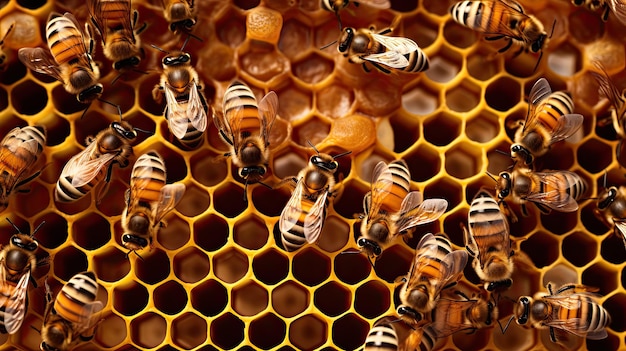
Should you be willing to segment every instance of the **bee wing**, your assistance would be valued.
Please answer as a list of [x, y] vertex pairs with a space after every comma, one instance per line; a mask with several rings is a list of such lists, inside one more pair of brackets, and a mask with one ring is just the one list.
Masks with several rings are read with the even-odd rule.
[[185, 135], [187, 130], [188, 124], [188, 114], [186, 106], [182, 106], [176, 98], [176, 96], [174, 92], [170, 86], [166, 84], [165, 93], [166, 100], [167, 118], [169, 128], [172, 134], [178, 139], [182, 139]]
[[537, 121], [538, 112], [542, 107], [544, 102], [552, 92], [551, 88], [548, 82], [545, 78], [539, 78], [536, 82], [531, 89], [528, 100], [529, 108], [525, 123], [524, 124], [524, 130], [528, 129], [531, 126]]
[[284, 207], [279, 220], [279, 228], [282, 233], [288, 232], [296, 225], [302, 211], [302, 205], [301, 201], [303, 193], [303, 186], [302, 179], [303, 178], [299, 179], [293, 192], [285, 207]]
[[551, 138], [550, 143], [552, 144], [562, 140], [566, 139], [575, 133], [581, 126], [583, 122], [584, 118], [581, 114], [567, 114], [562, 116], [557, 120], [557, 125], [551, 134]]
[[437, 252], [437, 243], [435, 238], [433, 234], [427, 232], [420, 240], [415, 250], [415, 253], [412, 264], [407, 275], [407, 281], [409, 282], [414, 281], [421, 271], [418, 267], [423, 267], [418, 263], [422, 256], [418, 253], [433, 255]]
[[61, 173], [60, 177], [70, 177], [72, 186], [79, 187], [87, 184], [96, 177], [103, 167], [113, 160], [116, 154], [110, 153], [103, 154], [99, 157], [91, 159], [92, 150], [97, 147], [97, 143], [95, 140], [82, 151], [70, 159], [63, 169]]
[[426, 199], [416, 207], [414, 205], [415, 201], [410, 199], [418, 195], [421, 199], [421, 193], [417, 192], [412, 192], [407, 195], [403, 201], [400, 213], [400, 217], [397, 222], [398, 228], [398, 232], [402, 232], [415, 226], [432, 222], [436, 220], [447, 210], [448, 202], [444, 199]]
[[[526, 200], [539, 203], [557, 211], [566, 212], [572, 212], [578, 210], [578, 205], [575, 199], [564, 191], [552, 190], [545, 192], [535, 192], [528, 195]], [[557, 176], [558, 172], [535, 172], [542, 184], [539, 188], [557, 189], [562, 187], [561, 182], [561, 178]], [[567, 171], [561, 171], [567, 173], [572, 173]]]
[[262, 137], [267, 147], [269, 144], [269, 136], [278, 111], [278, 97], [274, 91], [270, 91], [269, 93], [264, 96], [262, 100], [258, 103], [259, 113], [261, 117], [262, 133]]
[[440, 289], [446, 286], [454, 281], [458, 280], [459, 276], [462, 272], [466, 265], [468, 260], [468, 253], [464, 250], [456, 250], [447, 254], [442, 261], [442, 265], [443, 277]]
[[388, 166], [384, 161], [380, 161], [375, 167], [372, 174], [370, 205], [367, 215], [369, 220], [377, 216], [384, 201], [386, 196], [390, 193], [393, 185], [393, 178], [392, 173]]
[[103, 305], [101, 301], [93, 301], [85, 304], [82, 308], [79, 315], [78, 322], [74, 325], [76, 333], [79, 334], [92, 327], [96, 324], [99, 318], [99, 312], [101, 312], [103, 308]]
[[221, 137], [230, 145], [232, 146], [234, 137], [228, 123], [225, 119], [225, 115], [223, 112], [219, 112], [215, 110], [213, 110], [212, 118], [215, 125], [219, 132]]
[[373, 8], [382, 9], [386, 9], [390, 8], [391, 4], [392, 3], [388, 0], [359, 0], [358, 3], [367, 5], [368, 6]]
[[[123, 29], [129, 36], [129, 38], [134, 45], [135, 40], [131, 18], [131, 0], [125, 0], [108, 1], [104, 0], [88, 0], [87, 3], [92, 22], [96, 27], [102, 38], [104, 45], [107, 43], [106, 38], [109, 29], [116, 31], [120, 31], [117, 27], [121, 24]], [[109, 22], [109, 19], [104, 15], [105, 11], [119, 13], [123, 13], [123, 16], [116, 16], [114, 21]]]
[[509, 21], [501, 21], [497, 20], [487, 21], [486, 25], [483, 28], [482, 32], [489, 35], [502, 35], [519, 40], [524, 41], [524, 38], [520, 35], [521, 31], [517, 30], [518, 31], [513, 30], [508, 26], [509, 22], [515, 20], [518, 22], [527, 21], [530, 17], [522, 12], [520, 11], [521, 6], [515, 2], [508, 0], [507, 1], [501, 0], [497, 0], [493, 2], [492, 9], [492, 14], [493, 18], [508, 18]]
[[241, 123], [244, 116], [244, 106], [243, 99], [237, 96], [235, 96], [224, 102], [223, 107], [224, 112], [223, 115], [224, 122], [228, 129], [228, 133], [231, 138], [233, 148], [237, 151], [241, 142], [241, 135], [240, 131], [241, 127]]
[[168, 184], [164, 186], [161, 190], [159, 198], [155, 212], [155, 225], [161, 222], [161, 219], [177, 205], [182, 198], [185, 192], [186, 188], [185, 184], [179, 183], [173, 184]]
[[30, 276], [30, 271], [23, 274], [13, 290], [12, 294], [8, 298], [4, 312], [4, 324], [5, 328], [9, 334], [14, 334], [20, 329], [26, 312], [26, 303], [27, 293]]
[[372, 37], [378, 42], [384, 46], [389, 50], [387, 51], [393, 51], [401, 55], [408, 54], [415, 51], [420, 49], [417, 43], [410, 38], [402, 37], [394, 37], [373, 33], [371, 33]]
[[607, 0], [608, 4], [614, 14], [617, 18], [622, 24], [626, 24], [626, 2], [625, 4], [623, 0]]
[[465, 318], [454, 318], [449, 316], [464, 316], [466, 311], [475, 303], [475, 301], [469, 300], [451, 300], [447, 298], [439, 298], [437, 301], [437, 305], [434, 311], [434, 320], [431, 325], [437, 338], [443, 338], [451, 335], [459, 331], [470, 329], [474, 329], [473, 325], [464, 323]]
[[49, 51], [45, 49], [37, 47], [38, 48], [21, 48], [18, 52], [18, 58], [25, 66], [35, 72], [51, 76], [64, 84], [65, 83], [61, 75], [60, 68]]
[[309, 211], [305, 218], [304, 223], [304, 234], [306, 239], [308, 243], [313, 243], [317, 241], [322, 230], [325, 219], [325, 213], [326, 201], [328, 192], [327, 190], [320, 194], [317, 198], [314, 204]]
[[192, 79], [187, 109], [187, 114], [188, 118], [191, 123], [198, 131], [203, 132], [206, 130], [207, 124], [207, 109], [203, 103], [203, 99], [204, 99], [198, 89], [198, 85]]
[[615, 110], [615, 111], [619, 119], [626, 111], [626, 105], [624, 102], [622, 95], [611, 79], [609, 77], [603, 65], [597, 61], [593, 61], [594, 65], [602, 72], [602, 74], [592, 71], [590, 72], [595, 79], [598, 83], [600, 91], [609, 101]]
[[618, 220], [614, 219], [614, 223], [617, 233], [618, 231], [621, 237], [624, 242], [625, 247], [626, 245], [626, 221], [622, 220]]

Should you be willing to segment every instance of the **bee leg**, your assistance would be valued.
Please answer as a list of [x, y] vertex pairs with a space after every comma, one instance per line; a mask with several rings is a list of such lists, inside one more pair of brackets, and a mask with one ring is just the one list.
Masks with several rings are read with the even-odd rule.
[[455, 294], [460, 296], [464, 298], [466, 300], [470, 300], [470, 299], [466, 294], [459, 290], [455, 290]]
[[604, 9], [602, 17], [602, 19], [605, 23], [607, 21], [610, 13], [610, 9], [608, 5], [608, 2], [605, 2], [603, 6]]
[[391, 72], [390, 70], [385, 68], [382, 66], [376, 63], [372, 62], [373, 66], [382, 72], [386, 74], [390, 74]]
[[497, 35], [495, 36], [488, 36], [484, 37], [485, 40], [490, 41], [494, 41], [499, 40], [505, 37], [504, 35]]
[[365, 63], [366, 62], [362, 63], [362, 67], [363, 69], [366, 73], [370, 73], [371, 72]]
[[163, 103], [162, 102], [164, 87], [158, 84], [156, 84], [152, 91], [152, 95], [154, 100], [159, 104]]
[[509, 39], [508, 40], [508, 41], [506, 45], [502, 48], [497, 51], [500, 53], [502, 53], [508, 50], [509, 50], [513, 43], [513, 41]]
[[554, 343], [558, 342], [557, 341], [554, 331], [554, 328], [553, 327], [549, 327], [550, 336], [550, 340]]

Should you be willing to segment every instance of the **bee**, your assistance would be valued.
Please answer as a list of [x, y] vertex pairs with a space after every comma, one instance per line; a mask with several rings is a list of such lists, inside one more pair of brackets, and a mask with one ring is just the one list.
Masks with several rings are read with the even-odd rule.
[[122, 214], [122, 225], [124, 232], [122, 236], [122, 243], [127, 249], [134, 251], [142, 249], [148, 245], [152, 245], [152, 241], [162, 223], [162, 218], [176, 206], [184, 194], [186, 187], [183, 183], [166, 184], [166, 171], [164, 161], [156, 151], [151, 151], [140, 156], [134, 164], [131, 175], [130, 188], [126, 193], [126, 207]]
[[517, 167], [511, 172], [500, 172], [496, 187], [496, 191], [499, 204], [503, 206], [503, 211], [514, 222], [518, 221], [516, 217], [507, 207], [505, 200], [510, 197], [516, 202], [522, 205], [523, 214], [528, 215], [524, 204], [528, 201], [534, 203], [541, 212], [545, 214], [549, 213], [551, 209], [562, 212], [572, 212], [578, 209], [577, 201], [586, 190], [586, 184], [582, 178], [574, 172], [566, 171], [551, 171], [535, 172], [529, 169]]
[[239, 168], [238, 173], [241, 178], [245, 180], [245, 184], [258, 182], [265, 176], [270, 156], [269, 143], [269, 137], [278, 109], [278, 98], [275, 92], [271, 91], [262, 98], [258, 104], [254, 94], [248, 86], [238, 80], [230, 84], [223, 97], [223, 114], [213, 114], [214, 124], [218, 127], [221, 138], [229, 145], [230, 151], [224, 156], [232, 156], [232, 163]]
[[327, 11], [333, 12], [337, 18], [341, 30], [341, 20], [338, 12], [348, 7], [351, 3], [357, 6], [363, 4], [373, 8], [382, 10], [387, 9], [391, 7], [391, 0], [362, 0], [356, 1], [352, 0], [321, 0], [320, 3], [321, 8]]
[[33, 172], [33, 169], [37, 164], [42, 154], [46, 141], [46, 131], [44, 127], [38, 126], [26, 126], [21, 128], [17, 127], [11, 130], [3, 139], [0, 143], [0, 212], [5, 210], [8, 206], [9, 197], [14, 190], [27, 183], [39, 175], [39, 171]]
[[454, 293], [461, 298], [457, 300], [442, 297], [437, 301], [437, 305], [432, 311], [432, 324], [429, 324], [438, 338], [444, 338], [460, 331], [471, 333], [481, 328], [491, 327], [498, 319], [498, 309], [492, 301], [488, 301], [483, 298], [470, 298], [460, 291]]
[[510, 287], [512, 283], [511, 277], [514, 267], [512, 259], [514, 252], [511, 248], [511, 241], [509, 237], [509, 225], [506, 216], [501, 210], [496, 201], [486, 190], [482, 190], [473, 198], [468, 215], [468, 223], [469, 231], [463, 226], [465, 246], [470, 256], [474, 258], [472, 265], [479, 278], [485, 282], [485, 289], [491, 291], [499, 287]]
[[387, 316], [380, 319], [376, 322], [370, 330], [366, 338], [364, 346], [364, 351], [397, 351], [395, 350], [410, 351], [416, 350], [421, 351], [429, 351], [433, 349], [436, 341], [436, 336], [433, 329], [428, 325], [418, 329], [414, 329], [394, 317]]
[[610, 314], [595, 300], [595, 294], [591, 293], [594, 289], [582, 285], [566, 284], [553, 292], [551, 283], [547, 283], [548, 293], [537, 293], [534, 299], [529, 296], [520, 296], [514, 309], [514, 317], [519, 325], [525, 326], [529, 324], [535, 328], [542, 329], [549, 328], [551, 342], [558, 342], [559, 338], [555, 332], [555, 328], [581, 337], [596, 340], [606, 338], [607, 334], [605, 328], [610, 322]]
[[586, 6], [589, 10], [594, 11], [601, 9], [602, 11], [602, 20], [607, 21], [611, 10], [617, 18], [622, 24], [626, 24], [626, 3], [622, 0], [572, 0], [573, 4], [577, 6], [581, 6], [582, 5]]
[[99, 315], [98, 313], [103, 307], [102, 302], [96, 300], [98, 285], [95, 274], [91, 271], [75, 274], [62, 288], [54, 300], [52, 296], [52, 292], [46, 282], [46, 306], [44, 314], [43, 326], [41, 331], [42, 339], [40, 347], [41, 351], [55, 351], [70, 350], [81, 342], [88, 341], [94, 337]]
[[399, 297], [402, 304], [397, 309], [397, 314], [410, 325], [415, 325], [423, 319], [423, 314], [430, 312], [436, 305], [442, 290], [452, 286], [460, 279], [468, 258], [467, 252], [459, 250], [453, 251], [449, 240], [440, 234], [436, 236], [429, 233], [422, 237], [416, 248], [412, 265], [406, 277], [402, 278], [403, 283], [400, 289]]
[[117, 71], [138, 66], [143, 55], [138, 35], [146, 28], [146, 24], [136, 29], [138, 14], [136, 10], [132, 12], [133, 16], [131, 21], [131, 0], [89, 0], [87, 3], [92, 22], [102, 39], [103, 51], [106, 58], [114, 62], [113, 67]]
[[626, 248], [626, 187], [622, 186], [618, 187], [613, 186], [607, 189], [606, 189], [598, 196], [597, 203], [597, 208], [593, 211], [597, 218], [607, 225], [607, 227], [614, 229], [615, 234], [622, 238], [622, 239]]
[[526, 165], [532, 164], [534, 158], [545, 154], [552, 144], [566, 139], [572, 135], [581, 127], [584, 117], [579, 114], [571, 114], [574, 108], [572, 98], [566, 93], [561, 91], [552, 93], [549, 83], [545, 78], [540, 78], [532, 87], [529, 97], [529, 109], [525, 121], [521, 122], [515, 134], [515, 142], [511, 147], [511, 157], [515, 160], [522, 159]]
[[387, 246], [398, 236], [415, 226], [428, 223], [438, 219], [446, 211], [448, 204], [445, 199], [427, 199], [422, 202], [422, 194], [417, 191], [409, 192], [410, 180], [410, 174], [406, 162], [402, 160], [395, 160], [388, 165], [382, 161], [375, 166], [372, 177], [371, 191], [364, 196], [363, 205], [365, 214], [360, 229], [361, 235], [357, 242], [358, 246], [370, 257], [380, 257], [384, 246]]
[[399, 349], [399, 342], [395, 327], [390, 322], [385, 319], [378, 320], [370, 330], [365, 340], [364, 351], [381, 351], [390, 350], [394, 351]]
[[[98, 187], [97, 197], [98, 201], [105, 192], [110, 179], [113, 165], [117, 164], [122, 168], [128, 166], [130, 157], [134, 154], [130, 144], [138, 137], [135, 129], [126, 121], [112, 122], [109, 127], [101, 131], [94, 137], [86, 138], [87, 147], [69, 160], [63, 169], [57, 182], [55, 190], [55, 201], [60, 202], [72, 202], [80, 199], [93, 189]], [[101, 186], [103, 179], [105, 184]]]
[[14, 24], [11, 24], [0, 41], [0, 72], [4, 72], [6, 70], [7, 66], [7, 55], [4, 51], [4, 47], [5, 41], [8, 36], [14, 27]]
[[351, 27], [347, 27], [342, 30], [338, 43], [338, 51], [346, 57], [350, 63], [361, 64], [366, 73], [370, 71], [366, 64], [370, 64], [380, 71], [386, 74], [390, 74], [392, 70], [410, 73], [416, 73], [424, 71], [428, 69], [429, 65], [428, 57], [426, 55], [412, 39], [401, 37], [390, 37], [385, 35], [392, 32], [393, 28], [388, 28], [377, 33], [365, 28], [357, 29]]
[[19, 59], [26, 67], [38, 73], [46, 74], [60, 81], [68, 93], [75, 94], [79, 102], [89, 104], [96, 99], [99, 99], [103, 91], [103, 86], [99, 83], [100, 73], [98, 66], [92, 60], [93, 41], [90, 35], [82, 31], [76, 18], [70, 13], [60, 14], [54, 12], [49, 15], [46, 30], [49, 51], [42, 48], [21, 48], [18, 52]]
[[3, 247], [0, 253], [0, 333], [5, 333], [14, 334], [19, 330], [23, 322], [28, 305], [27, 289], [30, 281], [36, 287], [36, 283], [31, 274], [40, 263], [35, 256], [35, 252], [38, 247], [38, 243], [33, 237], [45, 222], [41, 222], [32, 234], [23, 234], [7, 217], [7, 220], [18, 232], [12, 236], [8, 245]]
[[196, 71], [191, 64], [191, 55], [183, 51], [185, 44], [180, 51], [169, 53], [162, 59], [163, 72], [161, 76], [160, 83], [155, 86], [152, 92], [153, 97], [157, 103], [161, 103], [165, 94], [166, 106], [164, 112], [171, 133], [185, 146], [191, 149], [198, 147], [202, 141], [203, 134], [207, 126], [207, 115], [209, 111], [209, 107], [202, 92], [203, 86]]
[[504, 39], [508, 43], [498, 52], [504, 52], [511, 48], [513, 44], [519, 45], [520, 49], [516, 55], [524, 51], [534, 53], [541, 52], [549, 39], [542, 23], [534, 16], [526, 14], [520, 4], [512, 0], [466, 0], [458, 2], [451, 7], [449, 12], [453, 20], [462, 25], [476, 31], [490, 35], [486, 40], [495, 40]]
[[317, 241], [322, 230], [326, 215], [326, 209], [328, 205], [328, 198], [334, 196], [335, 184], [334, 174], [337, 170], [339, 165], [336, 159], [351, 153], [350, 151], [333, 156], [320, 152], [311, 144], [317, 154], [311, 157], [307, 166], [298, 173], [297, 178], [290, 179], [296, 184], [293, 193], [282, 211], [279, 221], [279, 226], [283, 247], [288, 251], [295, 251], [307, 243], [313, 243]]
[[194, 0], [162, 0], [164, 17], [169, 24], [169, 30], [175, 33], [180, 31], [189, 33], [196, 22], [196, 10], [194, 7]]

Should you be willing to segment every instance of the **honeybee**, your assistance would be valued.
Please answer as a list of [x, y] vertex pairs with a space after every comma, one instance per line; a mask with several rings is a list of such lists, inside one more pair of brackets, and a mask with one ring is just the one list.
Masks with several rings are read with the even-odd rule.
[[479, 278], [485, 282], [485, 289], [491, 291], [500, 287], [510, 287], [512, 283], [511, 277], [514, 267], [512, 259], [514, 252], [511, 248], [511, 242], [509, 236], [509, 227], [507, 219], [494, 198], [486, 190], [482, 190], [473, 198], [468, 215], [468, 223], [469, 231], [463, 226], [465, 246], [470, 255], [474, 258], [472, 265]]
[[348, 58], [349, 63], [361, 64], [366, 73], [370, 71], [366, 63], [372, 64], [377, 69], [386, 74], [390, 74], [392, 70], [401, 71], [409, 73], [416, 73], [424, 71], [429, 67], [428, 57], [426, 55], [412, 39], [401, 37], [390, 37], [385, 35], [392, 32], [393, 28], [388, 28], [377, 33], [365, 28], [357, 29], [351, 27], [347, 27], [342, 30], [338, 43], [338, 51]]
[[552, 93], [549, 83], [545, 78], [540, 78], [532, 87], [529, 97], [529, 110], [524, 122], [520, 122], [514, 138], [515, 142], [511, 147], [511, 156], [514, 160], [522, 159], [526, 165], [532, 164], [534, 158], [545, 154], [552, 144], [563, 140], [571, 136], [581, 127], [584, 117], [579, 114], [572, 114], [574, 106], [571, 97], [562, 91]]
[[96, 300], [98, 285], [95, 274], [91, 271], [75, 274], [64, 286], [53, 301], [51, 289], [46, 282], [46, 308], [44, 314], [43, 326], [41, 331], [42, 339], [40, 347], [42, 351], [69, 350], [80, 343], [91, 340], [95, 334], [95, 328], [98, 323], [98, 313], [103, 307], [102, 302]]
[[453, 251], [449, 240], [440, 234], [436, 236], [429, 233], [422, 237], [416, 248], [413, 262], [407, 276], [402, 279], [403, 283], [401, 287], [399, 296], [401, 304], [397, 309], [397, 314], [406, 322], [411, 325], [415, 325], [423, 319], [423, 314], [432, 311], [436, 305], [442, 290], [455, 284], [461, 277], [468, 258], [467, 252], [459, 250]]
[[429, 324], [438, 338], [443, 338], [463, 330], [470, 333], [482, 328], [491, 327], [498, 319], [498, 309], [492, 301], [488, 301], [483, 298], [470, 298], [460, 291], [454, 293], [462, 299], [455, 300], [443, 297], [438, 300], [436, 306], [432, 311], [432, 324]]
[[[113, 165], [117, 163], [121, 169], [129, 165], [129, 158], [134, 154], [130, 144], [138, 137], [135, 129], [126, 121], [112, 122], [109, 127], [101, 131], [94, 137], [86, 138], [87, 147], [69, 160], [63, 169], [57, 182], [55, 190], [55, 200], [59, 202], [72, 202], [80, 199], [94, 188], [99, 187], [96, 198], [99, 201], [104, 193], [110, 180]], [[103, 179], [105, 184], [101, 186]]]
[[520, 4], [512, 0], [465, 0], [454, 4], [449, 11], [453, 20], [462, 25], [471, 29], [491, 36], [485, 39], [492, 40], [504, 39], [508, 43], [498, 52], [506, 52], [514, 43], [521, 48], [516, 55], [523, 51], [535, 53], [541, 52], [549, 39], [542, 23], [534, 16], [526, 14]]
[[98, 66], [93, 63], [92, 56], [93, 40], [89, 34], [82, 31], [76, 18], [70, 13], [60, 14], [54, 12], [49, 15], [46, 28], [47, 40], [49, 51], [42, 48], [21, 48], [18, 52], [19, 59], [26, 67], [36, 72], [51, 76], [60, 81], [68, 93], [75, 94], [79, 102], [88, 104], [100, 97], [103, 91], [103, 85], [98, 83], [100, 72]]
[[372, 177], [371, 191], [364, 196], [363, 205], [365, 214], [360, 229], [361, 235], [357, 242], [358, 246], [370, 257], [377, 257], [381, 255], [383, 248], [387, 246], [398, 236], [415, 226], [428, 223], [438, 219], [446, 211], [448, 204], [445, 199], [427, 199], [422, 202], [422, 194], [417, 191], [409, 192], [410, 180], [410, 174], [406, 162], [402, 160], [395, 160], [388, 165], [382, 161], [375, 166]]
[[46, 141], [46, 131], [44, 127], [38, 126], [26, 126], [22, 128], [18, 127], [11, 130], [3, 139], [0, 144], [0, 212], [5, 210], [8, 205], [9, 197], [14, 190], [27, 183], [39, 175], [39, 171], [33, 172], [34, 168], [37, 164], [42, 154]]
[[166, 184], [166, 171], [164, 161], [156, 151], [151, 151], [140, 156], [135, 163], [131, 174], [130, 187], [126, 193], [126, 207], [122, 214], [122, 225], [124, 232], [122, 236], [122, 243], [127, 249], [134, 251], [142, 249], [148, 245], [152, 246], [152, 241], [162, 223], [162, 218], [175, 207], [183, 196], [186, 188], [183, 183]]
[[622, 0], [572, 0], [573, 4], [577, 6], [584, 5], [592, 11], [595, 11], [602, 8], [602, 20], [607, 21], [611, 10], [617, 18], [622, 24], [626, 24], [626, 3]]
[[180, 51], [169, 53], [162, 59], [163, 72], [161, 76], [160, 83], [155, 86], [152, 92], [154, 100], [160, 104], [165, 94], [166, 105], [164, 114], [171, 132], [183, 145], [191, 149], [198, 147], [202, 141], [203, 133], [207, 126], [207, 115], [209, 111], [209, 107], [202, 92], [203, 86], [196, 71], [191, 64], [191, 55], [183, 51], [185, 44]]
[[399, 345], [398, 336], [395, 328], [390, 321], [386, 319], [382, 319], [377, 321], [370, 330], [365, 340], [364, 351], [374, 351], [397, 350], [399, 349]]
[[602, 221], [608, 227], [614, 229], [615, 234], [622, 238], [622, 239], [626, 248], [626, 187], [622, 186], [618, 187], [613, 186], [607, 189], [606, 189], [598, 196], [596, 209], [594, 209], [594, 213], [598, 219]]
[[213, 114], [213, 121], [219, 130], [221, 138], [229, 145], [230, 150], [225, 156], [232, 156], [232, 163], [239, 168], [238, 173], [241, 178], [245, 180], [245, 184], [258, 182], [265, 176], [270, 156], [269, 143], [269, 137], [278, 109], [278, 98], [275, 92], [271, 91], [262, 98], [258, 104], [254, 95], [250, 88], [239, 80], [230, 84], [223, 97], [223, 114]]
[[350, 151], [333, 156], [320, 152], [312, 145], [317, 154], [310, 158], [308, 165], [298, 173], [297, 178], [291, 179], [296, 184], [291, 196], [281, 213], [279, 225], [283, 247], [288, 251], [295, 251], [307, 243], [313, 243], [317, 241], [322, 230], [325, 219], [328, 198], [334, 196], [335, 184], [334, 174], [337, 170], [339, 165], [336, 159], [351, 153]]
[[528, 201], [533, 202], [541, 212], [545, 214], [549, 213], [551, 209], [563, 212], [572, 212], [578, 209], [577, 201], [586, 190], [586, 184], [582, 178], [574, 172], [566, 171], [551, 171], [535, 172], [529, 169], [517, 167], [511, 172], [500, 172], [496, 186], [496, 190], [499, 204], [503, 206], [503, 211], [514, 222], [518, 221], [516, 217], [507, 207], [505, 200], [510, 197], [517, 203], [522, 205], [523, 214], [527, 215], [525, 204]]
[[7, 55], [4, 51], [4, 47], [5, 41], [8, 36], [14, 27], [14, 24], [11, 24], [0, 41], [0, 72], [4, 72], [6, 70], [7, 66]]
[[348, 7], [351, 3], [357, 6], [363, 4], [373, 8], [382, 10], [390, 8], [391, 4], [390, 0], [361, 0], [357, 1], [345, 0], [321, 0], [320, 2], [322, 10], [323, 9], [334, 13], [338, 20], [341, 30], [341, 20], [338, 12]]
[[401, 321], [393, 317], [387, 316], [376, 321], [370, 330], [366, 338], [364, 346], [364, 351], [397, 351], [395, 350], [408, 351], [418, 350], [421, 351], [429, 351], [433, 349], [436, 341], [436, 335], [430, 325], [427, 325], [422, 328], [414, 329]]
[[169, 24], [169, 30], [176, 33], [180, 31], [189, 33], [196, 22], [196, 10], [194, 7], [194, 0], [162, 0], [164, 17]]
[[35, 253], [38, 247], [38, 243], [34, 238], [35, 234], [45, 222], [41, 222], [32, 234], [23, 234], [7, 217], [7, 220], [18, 232], [12, 236], [8, 245], [3, 247], [0, 253], [0, 333], [15, 334], [20, 328], [24, 319], [28, 303], [27, 289], [30, 280], [36, 288], [36, 282], [32, 279], [31, 274], [39, 264], [36, 258]]
[[140, 63], [143, 53], [138, 35], [146, 28], [146, 24], [136, 29], [138, 14], [136, 10], [132, 12], [133, 16], [131, 21], [131, 0], [89, 0], [87, 3], [92, 22], [102, 38], [103, 51], [106, 58], [114, 62], [112, 67], [116, 70], [123, 70], [129, 68], [135, 67]]
[[595, 299], [595, 294], [590, 293], [595, 290], [583, 285], [565, 284], [553, 293], [552, 283], [547, 283], [548, 294], [540, 293], [535, 295], [534, 299], [529, 296], [523, 296], [519, 298], [514, 309], [514, 317], [519, 325], [525, 326], [529, 324], [535, 328], [542, 329], [549, 328], [551, 341], [556, 343], [560, 339], [554, 329], [562, 330], [581, 337], [596, 340], [606, 338], [607, 334], [605, 328], [610, 322], [610, 315]]

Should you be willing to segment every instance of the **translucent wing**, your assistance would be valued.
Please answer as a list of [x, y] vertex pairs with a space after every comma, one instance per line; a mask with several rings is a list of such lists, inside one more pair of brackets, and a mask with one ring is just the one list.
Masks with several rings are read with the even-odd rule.
[[18, 52], [18, 58], [25, 66], [35, 72], [51, 76], [64, 84], [65, 84], [58, 65], [48, 50], [39, 47], [37, 48], [21, 48]]
[[177, 205], [182, 198], [185, 192], [186, 188], [185, 184], [179, 183], [174, 184], [169, 184], [164, 186], [161, 190], [160, 195], [155, 212], [155, 225], [161, 222], [161, 219]]
[[445, 267], [442, 283], [438, 288], [442, 288], [459, 279], [461, 274], [467, 263], [468, 259], [468, 254], [466, 251], [456, 250], [451, 252], [444, 257], [442, 266]]
[[437, 338], [443, 338], [463, 330], [468, 330], [475, 329], [471, 323], [467, 323], [464, 317], [467, 310], [471, 308], [476, 302], [472, 300], [453, 300], [445, 298], [440, 298], [437, 302], [434, 312], [434, 320], [431, 325], [436, 334]]
[[618, 118], [621, 118], [626, 112], [626, 105], [622, 96], [622, 95], [613, 82], [609, 77], [603, 65], [599, 61], [594, 61], [594, 65], [602, 72], [602, 74], [595, 72], [591, 71], [592, 75], [598, 83], [600, 91], [609, 101], [613, 107]]
[[66, 177], [71, 178], [71, 184], [75, 187], [80, 187], [85, 185], [92, 181], [100, 172], [105, 167], [112, 161], [116, 154], [110, 153], [104, 154], [96, 158], [92, 158], [93, 151], [97, 146], [97, 141], [94, 141], [82, 151], [70, 159], [63, 169], [60, 176], [61, 178]]
[[416, 42], [409, 38], [403, 37], [395, 37], [383, 35], [375, 33], [371, 33], [372, 37], [378, 42], [387, 48], [388, 51], [393, 51], [401, 55], [408, 54], [420, 49]]
[[263, 141], [267, 147], [269, 144], [269, 139], [270, 133], [278, 111], [278, 98], [275, 92], [271, 91], [258, 103], [259, 112], [261, 119], [262, 129], [261, 127]]
[[[562, 179], [559, 173], [573, 173], [566, 171], [562, 171], [560, 172], [535, 172], [542, 184], [542, 185], [537, 188], [546, 189], [554, 189], [556, 190], [549, 190], [545, 192], [535, 192], [528, 195], [526, 200], [539, 203], [557, 211], [568, 212], [572, 212], [578, 210], [578, 205], [575, 199], [565, 192], [563, 188]], [[555, 189], [562, 189], [561, 191]]]
[[552, 144], [562, 140], [566, 139], [575, 133], [581, 126], [583, 122], [584, 118], [581, 114], [567, 114], [562, 116], [557, 120], [557, 125], [554, 129], [551, 134], [551, 138], [550, 143]]
[[626, 3], [622, 0], [607, 0], [608, 4], [615, 16], [621, 23], [626, 25]]
[[302, 202], [303, 188], [304, 186], [302, 178], [300, 178], [289, 200], [283, 209], [279, 221], [279, 228], [282, 233], [288, 232], [296, 225], [302, 211]]
[[304, 222], [304, 234], [306, 239], [308, 243], [313, 243], [317, 241], [322, 230], [325, 219], [325, 214], [326, 202], [328, 191], [324, 190], [318, 197], [306, 216]]
[[27, 293], [30, 276], [30, 271], [26, 271], [20, 278], [8, 299], [4, 313], [4, 326], [9, 334], [14, 334], [20, 329], [26, 312], [26, 303]]
[[168, 125], [172, 133], [177, 139], [183, 139], [188, 128], [188, 123], [191, 123], [197, 130], [202, 131], [206, 130], [207, 120], [206, 112], [198, 91], [196, 85], [193, 80], [190, 82], [189, 97], [187, 101], [178, 101], [176, 93], [172, 87], [166, 84], [165, 94], [166, 100]]
[[391, 4], [389, 0], [359, 0], [358, 3], [366, 5], [370, 7], [376, 8], [379, 9], [386, 9], [390, 8]]
[[203, 103], [203, 98], [199, 92], [197, 84], [192, 79], [187, 109], [187, 114], [188, 118], [191, 123], [198, 131], [203, 132], [206, 130], [207, 124], [207, 109]]
[[543, 103], [549, 96], [552, 92], [551, 88], [548, 82], [545, 78], [539, 78], [536, 82], [531, 89], [529, 96], [529, 108], [525, 123], [524, 124], [523, 130], [529, 129], [533, 124], [537, 122], [538, 111], [540, 111], [543, 105]]
[[92, 327], [97, 323], [98, 319], [99, 313], [103, 308], [102, 302], [98, 301], [93, 301], [85, 304], [81, 309], [78, 322], [74, 325], [76, 333], [79, 334]]
[[387, 195], [388, 196], [393, 185], [393, 178], [392, 173], [388, 166], [384, 161], [380, 161], [375, 167], [372, 174], [371, 195], [370, 207], [367, 214], [368, 220], [376, 217], [379, 213], [381, 206], [384, 202]]
[[[102, 38], [103, 43], [106, 45], [107, 41], [107, 35], [109, 31], [120, 32], [120, 24], [122, 31], [128, 35], [127, 39], [130, 39], [133, 44], [135, 43], [135, 39], [133, 31], [133, 26], [131, 20], [131, 0], [118, 0], [114, 1], [106, 0], [88, 0], [87, 3], [92, 22], [96, 27]], [[106, 12], [113, 13], [114, 18], [112, 20]]]
[[514, 20], [518, 22], [528, 21], [530, 17], [520, 11], [522, 7], [512, 1], [494, 0], [492, 6], [492, 14], [493, 18], [508, 18], [509, 21], [498, 21], [499, 20], [485, 21], [487, 22], [485, 26], [477, 30], [489, 35], [502, 35], [522, 41], [524, 41], [520, 31], [515, 31], [508, 26], [508, 22]]
[[225, 100], [223, 104], [223, 118], [229, 132], [234, 150], [237, 151], [240, 149], [241, 141], [241, 124], [245, 113], [244, 108], [244, 100], [237, 96], [231, 96], [229, 100]]
[[399, 219], [397, 222], [398, 232], [403, 232], [415, 226], [428, 223], [438, 219], [447, 209], [449, 203], [444, 199], [427, 199], [420, 203], [416, 201], [422, 197], [421, 193], [413, 191], [409, 193], [402, 202]]
[[614, 219], [614, 223], [616, 231], [616, 233], [618, 233], [621, 235], [620, 236], [624, 242], [625, 248], [626, 246], [626, 221], [619, 219], [621, 220]]

